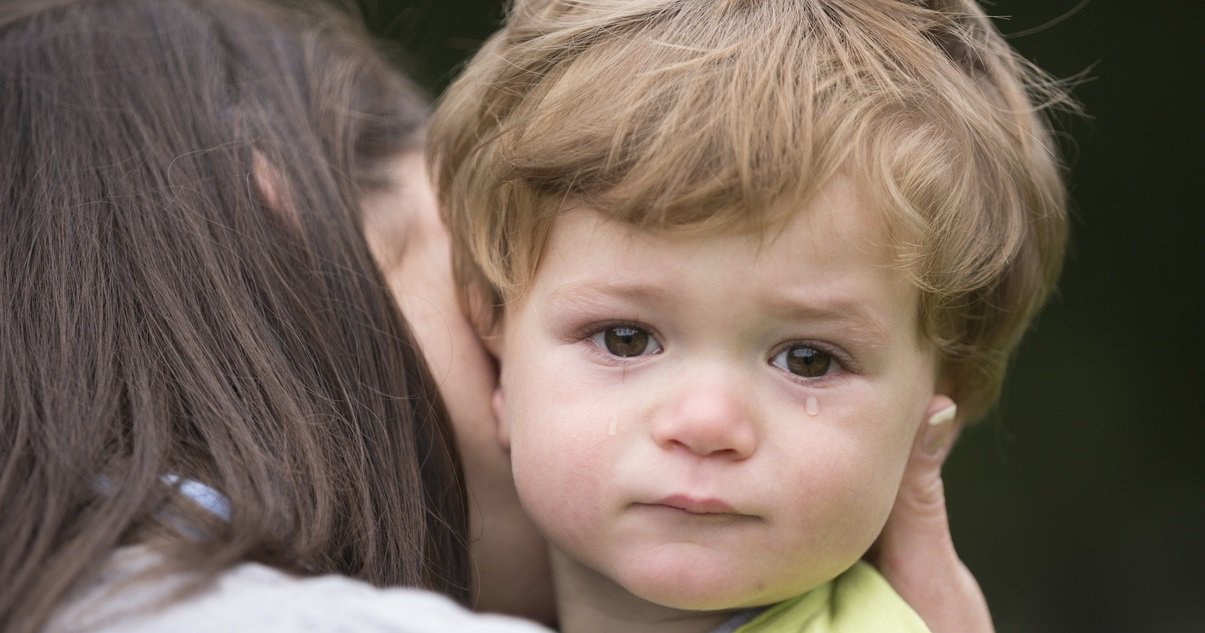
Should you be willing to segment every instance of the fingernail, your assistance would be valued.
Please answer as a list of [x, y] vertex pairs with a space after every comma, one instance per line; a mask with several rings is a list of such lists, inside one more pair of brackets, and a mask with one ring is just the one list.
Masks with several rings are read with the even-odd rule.
[[923, 447], [925, 454], [934, 455], [940, 452], [949, 440], [953, 429], [953, 422], [956, 416], [957, 407], [954, 403], [935, 412], [930, 416], [925, 434]]

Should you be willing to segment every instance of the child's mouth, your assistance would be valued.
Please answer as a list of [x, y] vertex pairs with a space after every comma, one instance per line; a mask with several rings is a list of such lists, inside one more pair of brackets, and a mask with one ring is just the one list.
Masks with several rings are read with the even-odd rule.
[[674, 494], [645, 505], [659, 506], [692, 514], [701, 515], [741, 515], [732, 505], [718, 498], [703, 498], [682, 494]]

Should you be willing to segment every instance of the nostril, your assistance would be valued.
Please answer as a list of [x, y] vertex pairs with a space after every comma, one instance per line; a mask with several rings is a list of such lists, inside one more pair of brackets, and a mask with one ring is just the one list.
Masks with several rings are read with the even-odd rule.
[[753, 451], [755, 442], [749, 437], [739, 437], [747, 434], [738, 431], [734, 433], [707, 437], [698, 436], [690, 437], [665, 437], [657, 439], [657, 444], [671, 452], [684, 451], [700, 457], [709, 457], [736, 460], [747, 458]]
[[747, 458], [755, 449], [758, 440], [755, 427], [743, 400], [730, 388], [713, 386], [707, 389], [693, 388], [677, 397], [672, 405], [664, 408], [658, 414], [651, 430], [653, 439], [658, 446], [674, 451], [685, 449], [698, 456], [723, 458], [731, 460]]

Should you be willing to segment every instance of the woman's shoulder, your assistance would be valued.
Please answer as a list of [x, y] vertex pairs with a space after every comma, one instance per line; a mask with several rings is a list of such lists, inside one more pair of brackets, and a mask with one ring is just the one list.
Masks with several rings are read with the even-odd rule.
[[187, 585], [187, 576], [157, 577], [152, 581], [139, 581], [137, 576], [154, 563], [153, 555], [140, 548], [127, 548], [117, 551], [94, 580], [77, 589], [55, 615], [46, 631], [78, 631], [147, 633], [161, 631], [192, 633], [243, 631], [319, 632], [330, 631], [384, 631], [414, 633], [461, 631], [468, 633], [547, 633], [547, 629], [526, 621], [504, 616], [472, 613], [445, 597], [434, 592], [405, 588], [378, 588], [358, 580], [339, 576], [297, 577], [258, 563], [242, 563], [220, 574], [211, 585], [176, 600], [172, 595]]

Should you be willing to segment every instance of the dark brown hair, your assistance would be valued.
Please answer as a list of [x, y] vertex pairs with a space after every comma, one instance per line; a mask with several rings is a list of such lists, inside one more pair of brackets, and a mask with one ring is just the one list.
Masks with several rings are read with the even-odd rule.
[[[353, 23], [336, 13], [229, 0], [58, 0], [5, 3], [0, 12], [0, 364], [0, 630], [37, 630], [73, 584], [96, 568], [116, 546], [134, 542], [154, 545], [168, 569], [200, 570], [203, 579], [240, 560], [260, 561], [300, 574], [339, 573], [379, 584], [427, 587], [468, 600], [464, 499], [454, 442], [432, 380], [364, 241], [358, 200], [384, 182], [387, 162], [418, 145], [426, 104]], [[229, 521], [215, 520], [164, 482], [164, 475], [195, 479], [225, 494], [233, 511]]]

